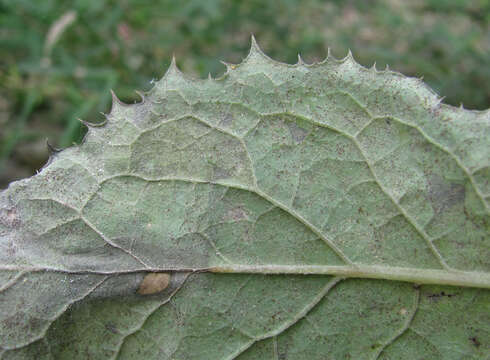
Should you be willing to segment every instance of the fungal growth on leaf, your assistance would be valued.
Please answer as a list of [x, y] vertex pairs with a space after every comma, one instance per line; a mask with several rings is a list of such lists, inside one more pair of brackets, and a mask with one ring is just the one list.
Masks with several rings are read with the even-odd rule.
[[145, 276], [138, 289], [138, 293], [142, 295], [149, 295], [158, 293], [164, 290], [169, 286], [170, 280], [170, 274], [166, 273], [150, 273]]
[[266, 57], [253, 38], [250, 52], [241, 64], [226, 64], [227, 72], [218, 79], [193, 79], [179, 72], [174, 59], [164, 77], [134, 105], [123, 104], [113, 93], [113, 104], [105, 124], [89, 126], [83, 143], [52, 154], [49, 163], [34, 177], [13, 183], [0, 194], [0, 358], [5, 359], [279, 359], [390, 359], [394, 358], [481, 359], [489, 354], [490, 227], [489, 223], [490, 111], [469, 111], [447, 105], [421, 81], [389, 70], [367, 69], [357, 64], [350, 53], [343, 61], [329, 57], [321, 63], [287, 65]]

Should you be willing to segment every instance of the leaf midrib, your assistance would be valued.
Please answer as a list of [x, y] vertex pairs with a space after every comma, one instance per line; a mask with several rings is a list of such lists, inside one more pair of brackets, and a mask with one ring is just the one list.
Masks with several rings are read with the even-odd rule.
[[[78, 274], [122, 274], [138, 272], [198, 272], [231, 273], [266, 274], [275, 275], [283, 274], [318, 275], [333, 275], [346, 278], [367, 278], [409, 282], [419, 284], [430, 284], [485, 288], [490, 288], [490, 273], [475, 271], [464, 271], [452, 269], [435, 269], [357, 264], [350, 261], [343, 265], [304, 265], [270, 264], [255, 265], [239, 264], [230, 264], [199, 268], [179, 267], [157, 267], [144, 264], [141, 268], [118, 271], [84, 270], [71, 270], [62, 268], [6, 265], [8, 266], [0, 266], [0, 270], [30, 272], [51, 271]], [[324, 235], [311, 224], [301, 217], [294, 213], [284, 205], [272, 199], [261, 191], [243, 185], [221, 181], [211, 181], [194, 178], [171, 177], [151, 178], [132, 173], [114, 175], [104, 179], [99, 185], [116, 178], [123, 177], [134, 177], [148, 182], [179, 181], [217, 185], [253, 192], [272, 203], [300, 221], [307, 227], [325, 240]], [[66, 204], [60, 203], [78, 212], [83, 220], [83, 205], [81, 209], [76, 209]]]
[[259, 265], [231, 264], [200, 268], [157, 267], [145, 268], [146, 267], [116, 271], [88, 270], [72, 270], [48, 267], [1, 266], [0, 271], [19, 271], [25, 274], [31, 272], [59, 272], [71, 274], [90, 274], [113, 275], [143, 272], [189, 272], [198, 273], [202, 272], [277, 275], [333, 275], [345, 278], [362, 278], [379, 279], [408, 282], [419, 284], [428, 284], [483, 288], [490, 289], [490, 274], [485, 272], [469, 271], [426, 269], [388, 266], [366, 265], [359, 264], [352, 265]]

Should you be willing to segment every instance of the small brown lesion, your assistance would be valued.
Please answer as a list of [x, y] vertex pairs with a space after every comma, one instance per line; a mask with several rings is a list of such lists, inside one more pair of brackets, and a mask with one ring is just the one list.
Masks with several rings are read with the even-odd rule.
[[140, 284], [137, 292], [141, 295], [149, 295], [159, 293], [166, 289], [170, 283], [171, 275], [168, 273], [150, 273], [145, 276]]
[[10, 228], [12, 228], [16, 227], [20, 224], [20, 220], [16, 210], [15, 208], [10, 208], [12, 209], [5, 209], [3, 212], [0, 208], [0, 224], [4, 225]]

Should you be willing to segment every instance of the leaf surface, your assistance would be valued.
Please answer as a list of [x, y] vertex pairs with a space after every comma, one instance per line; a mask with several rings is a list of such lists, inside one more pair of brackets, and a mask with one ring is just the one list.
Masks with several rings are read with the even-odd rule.
[[252, 38], [251, 52], [240, 65], [227, 64], [227, 73], [219, 79], [197, 80], [182, 75], [173, 62], [166, 74], [136, 105], [125, 105], [115, 98], [105, 126], [91, 126], [83, 143], [54, 154], [42, 171], [32, 178], [13, 183], [0, 196], [0, 353], [3, 359], [394, 359], [483, 359], [490, 353], [489, 149], [490, 113], [447, 107], [423, 82], [389, 71], [362, 68], [349, 55], [341, 61], [330, 58], [319, 64], [284, 65], [265, 56]]

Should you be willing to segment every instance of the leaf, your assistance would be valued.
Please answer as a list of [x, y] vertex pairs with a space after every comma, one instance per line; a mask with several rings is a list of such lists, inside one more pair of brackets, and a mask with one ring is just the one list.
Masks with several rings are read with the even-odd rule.
[[227, 64], [227, 73], [219, 79], [196, 80], [179, 73], [174, 60], [166, 74], [136, 105], [124, 105], [114, 96], [113, 107], [104, 126], [91, 126], [83, 143], [54, 154], [42, 171], [32, 178], [13, 183], [0, 196], [0, 350], [3, 359], [482, 359], [490, 355], [489, 156], [490, 113], [448, 107], [422, 82], [391, 71], [362, 68], [350, 55], [340, 61], [330, 58], [319, 64], [280, 64], [263, 54], [252, 38], [251, 52], [240, 65]]

